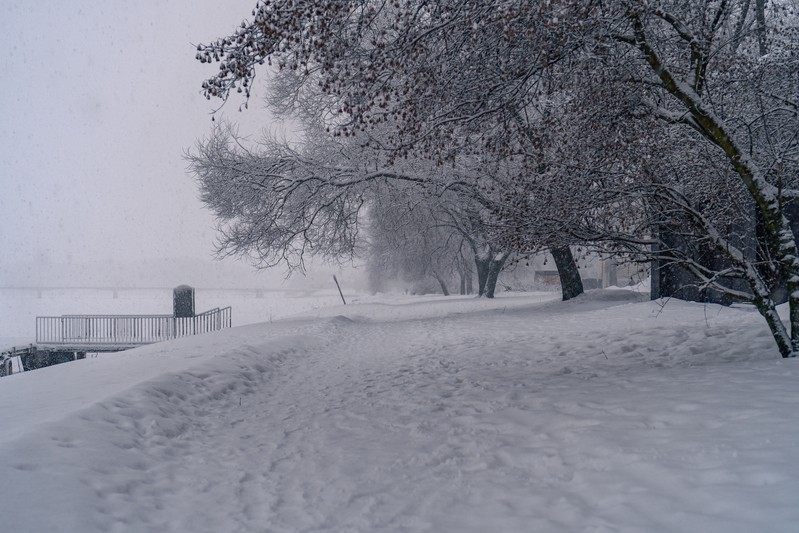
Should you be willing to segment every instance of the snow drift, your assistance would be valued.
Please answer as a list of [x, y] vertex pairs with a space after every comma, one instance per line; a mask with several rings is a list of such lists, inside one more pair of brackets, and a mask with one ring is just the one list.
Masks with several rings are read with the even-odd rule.
[[595, 291], [568, 303], [544, 301], [552, 295], [503, 296], [492, 301], [469, 298], [438, 298], [330, 307], [305, 316], [159, 344], [4, 378], [0, 383], [0, 476], [5, 490], [0, 529], [10, 531], [557, 531], [699, 531], [708, 532], [795, 531], [799, 518], [795, 497], [799, 484], [799, 400], [796, 362], [780, 360], [762, 318], [749, 310], [671, 301], [664, 307], [627, 290]]

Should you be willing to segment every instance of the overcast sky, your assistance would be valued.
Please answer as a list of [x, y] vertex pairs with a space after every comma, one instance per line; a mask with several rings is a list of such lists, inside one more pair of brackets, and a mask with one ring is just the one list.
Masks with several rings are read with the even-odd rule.
[[[249, 14], [256, 0], [180, 0], [135, 2], [115, 0], [1, 0], [3, 16], [0, 20], [0, 65], [3, 87], [0, 93], [0, 272], [0, 286], [24, 278], [36, 283], [63, 283], [64, 279], [50, 279], [57, 270], [72, 284], [91, 284], [94, 279], [105, 280], [104, 268], [118, 268], [118, 264], [150, 265], [136, 270], [154, 278], [151, 265], [168, 265], [173, 257], [196, 266], [197, 272], [183, 273], [185, 282], [201, 283], [205, 270], [219, 271], [219, 265], [212, 265], [213, 219], [197, 199], [196, 186], [186, 171], [183, 152], [209, 131], [212, 105], [200, 95], [200, 85], [217, 67], [195, 62], [193, 45], [230, 33]], [[273, 127], [259, 100], [240, 114], [235, 103], [224, 110], [225, 115], [241, 123], [245, 133]], [[231, 265], [231, 270], [240, 274], [244, 269]]]

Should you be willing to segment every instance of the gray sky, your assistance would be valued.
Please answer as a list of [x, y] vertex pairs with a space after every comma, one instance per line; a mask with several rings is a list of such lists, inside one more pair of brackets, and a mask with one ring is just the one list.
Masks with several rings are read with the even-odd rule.
[[[217, 68], [195, 61], [192, 43], [207, 42], [232, 31], [251, 10], [256, 0], [181, 0], [132, 2], [115, 0], [1, 0], [3, 16], [0, 20], [0, 65], [3, 83], [0, 99], [0, 286], [27, 280], [36, 284], [90, 284], [113, 279], [129, 266], [150, 280], [177, 275], [188, 283], [203, 284], [205, 275], [220, 276], [225, 268], [233, 275], [249, 277], [259, 286], [280, 275], [253, 277], [238, 263], [212, 264], [213, 219], [197, 199], [195, 184], [187, 174], [183, 153], [209, 130], [212, 105], [200, 95], [200, 83]], [[252, 101], [248, 112], [239, 113], [237, 102], [229, 103], [223, 114], [242, 123], [242, 132], [256, 133], [260, 127], [272, 127], [260, 101]], [[175, 273], [173, 258], [197, 271]], [[161, 264], [168, 273], [156, 272]]]

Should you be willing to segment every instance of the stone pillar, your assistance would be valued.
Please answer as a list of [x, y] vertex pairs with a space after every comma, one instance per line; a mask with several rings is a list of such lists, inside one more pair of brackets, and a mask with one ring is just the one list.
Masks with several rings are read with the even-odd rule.
[[181, 285], [173, 289], [173, 313], [175, 318], [190, 318], [195, 316], [195, 301], [194, 288], [187, 285]]

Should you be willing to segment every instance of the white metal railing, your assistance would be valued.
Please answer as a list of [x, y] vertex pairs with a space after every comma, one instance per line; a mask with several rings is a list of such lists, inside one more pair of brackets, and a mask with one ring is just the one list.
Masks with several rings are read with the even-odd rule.
[[192, 317], [178, 318], [171, 315], [67, 315], [55, 317], [36, 317], [36, 343], [43, 345], [59, 345], [92, 346], [102, 345], [117, 346], [131, 346], [149, 344], [181, 337], [205, 333], [231, 327], [232, 323], [231, 307], [213, 309]]

